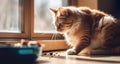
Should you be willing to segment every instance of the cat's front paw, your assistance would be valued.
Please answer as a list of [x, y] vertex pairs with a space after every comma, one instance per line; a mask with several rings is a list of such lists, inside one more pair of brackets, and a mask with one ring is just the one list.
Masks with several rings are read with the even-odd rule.
[[87, 47], [85, 48], [78, 53], [78, 55], [83, 56], [90, 56], [91, 54], [91, 49], [92, 51], [91, 47]]
[[67, 55], [76, 55], [76, 50], [72, 49], [68, 49], [66, 52]]

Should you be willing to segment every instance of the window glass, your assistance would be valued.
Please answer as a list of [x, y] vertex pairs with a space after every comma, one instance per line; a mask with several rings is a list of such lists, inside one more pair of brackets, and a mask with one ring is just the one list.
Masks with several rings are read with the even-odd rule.
[[0, 0], [0, 32], [11, 32], [20, 33], [21, 31], [21, 17], [20, 19], [21, 15], [21, 8], [19, 4], [19, 0]]

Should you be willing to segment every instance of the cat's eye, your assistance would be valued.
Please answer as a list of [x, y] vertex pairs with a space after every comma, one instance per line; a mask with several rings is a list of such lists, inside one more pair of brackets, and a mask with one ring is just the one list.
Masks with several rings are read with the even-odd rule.
[[72, 24], [69, 22], [63, 22], [63, 24]]

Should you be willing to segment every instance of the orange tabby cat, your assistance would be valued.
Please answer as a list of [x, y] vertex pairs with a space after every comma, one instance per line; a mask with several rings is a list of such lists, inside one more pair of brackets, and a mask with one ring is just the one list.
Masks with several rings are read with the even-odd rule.
[[[114, 51], [114, 49], [120, 46], [120, 22], [118, 22], [115, 18], [110, 15], [98, 10], [88, 8], [88, 7], [61, 7], [57, 9], [50, 8], [50, 9], [54, 14], [54, 23], [57, 31], [64, 34], [66, 39], [66, 40], [71, 47], [72, 45], [72, 48], [67, 50], [67, 54], [71, 54], [86, 55], [90, 55], [92, 50], [99, 49], [106, 49], [112, 51]], [[120, 49], [116, 50], [119, 51], [120, 51]]]

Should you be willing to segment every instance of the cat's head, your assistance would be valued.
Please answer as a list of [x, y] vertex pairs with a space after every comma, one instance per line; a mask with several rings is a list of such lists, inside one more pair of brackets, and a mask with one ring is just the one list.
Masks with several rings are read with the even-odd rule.
[[52, 12], [54, 16], [53, 15], [54, 21], [53, 22], [57, 31], [63, 33], [71, 29], [71, 28], [75, 22], [75, 21], [77, 17], [75, 14], [76, 13], [72, 10], [75, 8], [69, 7], [61, 7], [57, 9], [51, 8], [50, 9]]

